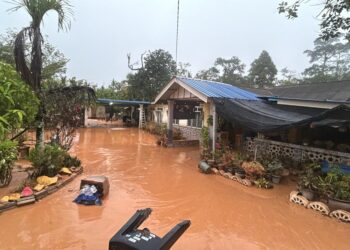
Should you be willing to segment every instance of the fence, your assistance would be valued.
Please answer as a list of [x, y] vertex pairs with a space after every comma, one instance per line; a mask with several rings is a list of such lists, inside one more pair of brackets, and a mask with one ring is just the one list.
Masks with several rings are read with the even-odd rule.
[[341, 152], [318, 148], [287, 143], [269, 140], [265, 139], [253, 138], [247, 138], [245, 142], [245, 148], [250, 155], [256, 155], [256, 158], [261, 158], [265, 155], [278, 158], [288, 158], [292, 159], [297, 162], [303, 162], [307, 160], [314, 162], [318, 162], [322, 160], [326, 160], [331, 163], [340, 163], [350, 159], [350, 154]]

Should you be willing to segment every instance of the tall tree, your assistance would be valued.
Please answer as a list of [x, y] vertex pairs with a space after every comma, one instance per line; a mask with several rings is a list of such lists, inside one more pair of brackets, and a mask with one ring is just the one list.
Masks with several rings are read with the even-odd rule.
[[[14, 52], [15, 58], [16, 68], [22, 78], [33, 90], [37, 95], [40, 101], [42, 98], [42, 88], [41, 84], [42, 78], [43, 56], [42, 51], [43, 38], [40, 27], [44, 16], [50, 11], [55, 11], [58, 15], [58, 30], [70, 27], [69, 17], [72, 13], [71, 4], [66, 0], [12, 0], [15, 6], [10, 10], [15, 11], [23, 8], [27, 11], [31, 18], [30, 26], [24, 28], [16, 35]], [[44, 105], [42, 101], [36, 118], [37, 127], [36, 125], [36, 141], [38, 146], [42, 147], [44, 142]], [[29, 39], [31, 43], [30, 64], [28, 67], [25, 51], [26, 53], [26, 39]]]
[[215, 60], [214, 65], [207, 70], [202, 70], [198, 72], [195, 77], [200, 79], [207, 80], [216, 81], [236, 85], [245, 85], [244, 75], [245, 69], [245, 65], [237, 56], [233, 56], [230, 58], [224, 58], [220, 57]]
[[221, 57], [217, 58], [214, 64], [215, 66], [221, 73], [219, 80], [221, 82], [239, 85], [243, 83], [243, 79], [244, 79], [243, 75], [245, 71], [245, 64], [241, 62], [241, 60], [237, 57], [234, 56], [228, 59], [222, 58]]
[[264, 50], [257, 59], [252, 62], [251, 67], [249, 72], [249, 76], [248, 76], [252, 84], [256, 85], [261, 88], [266, 87], [270, 87], [274, 85], [276, 79], [277, 71], [276, 67], [267, 51]]
[[314, 50], [306, 50], [304, 53], [308, 56], [310, 60], [311, 66], [305, 69], [303, 73], [306, 81], [313, 82], [322, 82], [334, 80], [338, 80], [349, 79], [350, 75], [350, 57], [349, 53], [350, 49], [350, 44], [340, 42], [338, 38], [335, 38], [325, 41], [317, 38], [314, 42]]
[[300, 83], [301, 81], [300, 77], [298, 77], [296, 72], [288, 69], [286, 66], [285, 68], [281, 69], [280, 74], [281, 72], [281, 79], [278, 80], [278, 85], [296, 85]]
[[206, 70], [201, 70], [198, 72], [197, 73], [195, 77], [199, 79], [215, 81], [219, 81], [220, 79], [220, 71], [214, 66]]
[[[94, 97], [94, 93], [92, 89], [85, 86], [62, 87], [54, 89], [44, 89], [42, 84], [43, 76], [43, 59], [44, 57], [42, 47], [44, 41], [40, 29], [44, 16], [50, 11], [56, 12], [58, 16], [58, 30], [67, 29], [71, 26], [69, 19], [72, 14], [71, 6], [68, 0], [10, 0], [15, 6], [10, 10], [15, 11], [24, 8], [31, 17], [30, 26], [23, 28], [16, 36], [14, 47], [14, 53], [16, 69], [25, 83], [30, 86], [40, 101], [40, 105], [35, 119], [36, 135], [36, 143], [38, 147], [43, 147], [44, 143], [45, 106], [45, 102], [56, 101], [46, 107], [54, 107], [53, 114], [59, 112], [58, 108], [61, 108], [62, 114], [67, 115], [76, 113], [76, 105], [86, 100], [86, 96], [90, 101], [90, 97]], [[30, 56], [26, 56], [26, 48], [28, 39], [30, 43]], [[66, 117], [62, 116], [60, 122], [65, 122]], [[68, 102], [68, 96], [70, 101], [73, 97], [72, 103]], [[71, 109], [75, 112], [68, 113]]]
[[113, 79], [111, 83], [111, 84], [106, 87], [103, 86], [95, 88], [96, 96], [99, 98], [105, 98], [112, 99], [123, 100], [128, 99], [128, 86], [126, 81], [123, 81], [119, 82]]
[[[65, 55], [45, 40], [42, 45], [43, 63], [43, 68], [42, 79], [43, 81], [51, 78], [61, 76], [66, 73], [66, 65], [69, 60], [64, 56]], [[15, 66], [15, 59], [13, 54], [15, 41], [17, 34], [14, 30], [8, 30], [5, 35], [0, 35], [0, 60], [11, 65]], [[29, 56], [31, 48], [30, 41], [26, 38], [25, 45], [25, 54], [27, 55], [26, 60], [30, 60]]]
[[167, 84], [176, 73], [176, 63], [170, 53], [161, 49], [160, 49], [150, 52], [146, 55], [141, 57], [141, 68], [134, 68], [133, 65], [130, 65], [130, 56], [129, 59], [129, 67], [133, 70], [137, 70], [137, 72], [133, 74], [128, 74], [127, 79], [131, 98], [136, 99], [149, 100], [149, 101], [153, 100], [162, 87]]
[[289, 0], [287, 1], [282, 1], [278, 7], [279, 13], [284, 13], [289, 19], [297, 18], [300, 6], [306, 3], [313, 3], [314, 6], [322, 6], [322, 10], [318, 15], [321, 20], [320, 26], [321, 28], [321, 32], [320, 37], [325, 40], [332, 38], [337, 37], [345, 33], [347, 38], [350, 39], [350, 19], [349, 15], [350, 7], [350, 0]]
[[179, 62], [177, 66], [177, 76], [179, 76], [191, 78], [192, 76], [192, 74], [190, 70], [189, 71], [189, 67], [192, 65], [189, 63], [185, 63]]

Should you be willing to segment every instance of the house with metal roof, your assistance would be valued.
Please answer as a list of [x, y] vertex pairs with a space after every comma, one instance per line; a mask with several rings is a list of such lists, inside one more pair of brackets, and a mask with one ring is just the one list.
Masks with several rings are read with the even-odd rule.
[[[261, 135], [283, 141], [305, 143], [307, 139], [313, 141], [321, 140], [326, 141], [330, 139], [323, 136], [328, 134], [337, 143], [342, 146], [349, 136], [350, 124], [350, 108], [344, 104], [349, 100], [338, 99], [343, 97], [339, 92], [331, 89], [328, 97], [317, 95], [318, 101], [311, 99], [312, 95], [303, 97], [302, 101], [307, 102], [308, 106], [297, 102], [287, 104], [280, 101], [286, 101], [288, 97], [281, 98], [274, 96], [262, 95], [246, 89], [239, 88], [235, 86], [218, 82], [180, 77], [174, 77], [159, 93], [152, 104], [152, 120], [158, 123], [167, 123], [169, 145], [171, 145], [173, 128], [179, 128], [186, 139], [199, 139], [202, 126], [210, 127], [211, 146], [214, 151], [217, 138], [218, 116], [229, 124], [235, 143], [241, 144], [245, 137]], [[320, 98], [333, 98], [322, 102]], [[304, 94], [307, 90], [299, 92]]]
[[217, 121], [214, 99], [226, 99], [249, 100], [259, 100], [257, 95], [252, 92], [236, 87], [232, 85], [218, 82], [181, 77], [174, 77], [159, 93], [152, 104], [151, 119], [159, 123], [167, 122], [169, 144], [171, 145], [172, 141], [172, 131], [173, 127], [180, 129], [186, 139], [195, 140], [199, 140], [201, 127], [208, 126], [208, 120], [211, 124], [212, 119], [212, 127], [210, 136], [214, 146], [215, 144]]

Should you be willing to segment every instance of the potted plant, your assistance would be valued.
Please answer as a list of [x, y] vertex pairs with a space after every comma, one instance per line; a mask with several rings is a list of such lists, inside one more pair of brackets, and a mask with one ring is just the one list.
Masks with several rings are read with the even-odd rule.
[[283, 173], [284, 168], [282, 164], [279, 160], [274, 160], [269, 163], [268, 163], [267, 167], [267, 171], [271, 176], [271, 181], [275, 184], [279, 184], [282, 176], [282, 171]]
[[244, 170], [247, 176], [249, 176], [249, 179], [255, 179], [259, 177], [264, 175], [265, 173], [265, 169], [259, 162], [255, 161], [246, 161], [242, 163], [242, 167]]
[[262, 188], [269, 189], [273, 187], [273, 186], [268, 180], [263, 177], [260, 177], [260, 178], [254, 181], [254, 183], [257, 187]]
[[320, 178], [320, 190], [328, 199], [329, 206], [335, 209], [342, 209], [350, 212], [350, 175], [345, 174], [340, 170], [339, 166], [332, 166], [329, 172], [324, 177]]
[[306, 198], [311, 201], [315, 199], [317, 191], [321, 192], [321, 188], [322, 189], [326, 190], [326, 185], [325, 184], [321, 184], [322, 180], [320, 176], [320, 173], [321, 167], [319, 164], [315, 163], [311, 163], [304, 166], [304, 169], [300, 176], [299, 175], [298, 188], [299, 192]]

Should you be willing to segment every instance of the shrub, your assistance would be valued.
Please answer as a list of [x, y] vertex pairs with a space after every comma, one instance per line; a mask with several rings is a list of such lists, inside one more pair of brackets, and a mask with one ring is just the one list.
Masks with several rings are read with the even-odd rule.
[[12, 141], [6, 140], [7, 141], [0, 142], [0, 186], [7, 186], [10, 182], [12, 178], [12, 170], [14, 161], [17, 159], [17, 153], [18, 155], [17, 147], [17, 143]]
[[76, 157], [71, 157], [68, 152], [56, 145], [47, 145], [42, 149], [36, 148], [31, 151], [29, 155], [29, 159], [32, 163], [32, 164], [35, 169], [34, 173], [33, 173], [32, 177], [38, 177], [36, 176], [46, 175], [51, 177], [55, 176], [59, 172], [62, 167], [79, 167], [81, 164], [80, 160]]

